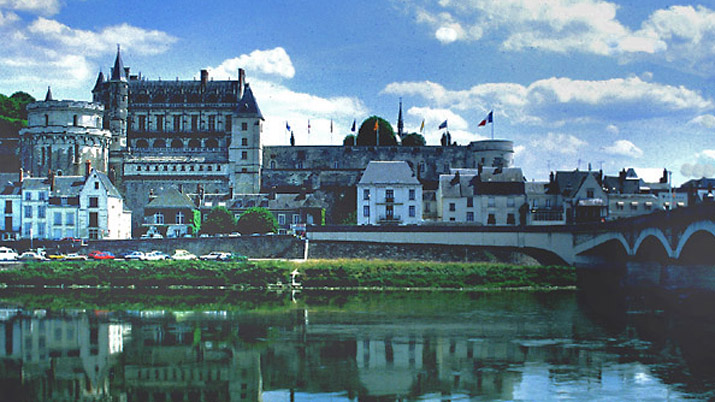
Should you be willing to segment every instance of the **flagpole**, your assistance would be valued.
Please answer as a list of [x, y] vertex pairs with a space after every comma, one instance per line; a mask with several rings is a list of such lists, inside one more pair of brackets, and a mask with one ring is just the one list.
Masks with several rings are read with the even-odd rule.
[[493, 141], [494, 139], [494, 121], [493, 114], [493, 110], [492, 108], [490, 112], [491, 118], [491, 135]]

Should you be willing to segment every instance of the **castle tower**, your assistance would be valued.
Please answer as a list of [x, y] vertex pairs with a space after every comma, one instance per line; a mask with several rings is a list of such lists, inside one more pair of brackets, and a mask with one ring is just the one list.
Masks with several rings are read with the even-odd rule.
[[261, 138], [264, 119], [258, 106], [249, 84], [245, 83], [243, 94], [233, 115], [234, 123], [232, 127], [231, 142], [229, 149], [230, 183], [236, 194], [259, 193], [261, 186], [260, 178], [261, 174], [263, 149]]
[[109, 131], [102, 128], [104, 109], [101, 104], [81, 101], [55, 100], [49, 87], [44, 101], [35, 102], [28, 105], [28, 127], [20, 131], [21, 164], [23, 169], [30, 172], [35, 176], [46, 175], [51, 170], [57, 175], [84, 175], [83, 164], [88, 161], [100, 171], [106, 172], [108, 168], [109, 151], [111, 135]]
[[104, 80], [104, 76], [100, 71], [93, 91], [93, 98], [95, 102], [99, 102], [105, 105], [104, 118], [104, 128], [109, 129], [111, 136], [109, 166], [108, 175], [120, 189], [123, 169], [124, 153], [127, 149], [128, 106], [129, 102], [128, 68], [124, 67], [119, 46], [115, 60], [108, 82]]

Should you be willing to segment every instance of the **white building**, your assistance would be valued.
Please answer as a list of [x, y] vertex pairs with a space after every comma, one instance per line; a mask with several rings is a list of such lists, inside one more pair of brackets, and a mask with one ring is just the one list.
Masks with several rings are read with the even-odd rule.
[[418, 224], [422, 222], [422, 202], [423, 198], [422, 187], [407, 163], [403, 161], [370, 161], [357, 186], [357, 223], [361, 225], [392, 224]]
[[92, 169], [87, 176], [56, 176], [52, 174], [48, 177], [20, 177], [20, 181], [8, 183], [0, 193], [0, 200], [5, 206], [5, 215], [2, 224], [3, 239], [27, 238], [56, 240], [68, 237], [75, 237], [88, 239], [125, 239], [131, 237], [131, 212], [124, 209], [124, 200], [106, 175], [93, 169], [87, 163], [87, 169]]
[[529, 203], [529, 215], [528, 224], [537, 226], [556, 225], [562, 225], [566, 223], [566, 218], [563, 206], [563, 200], [561, 196], [558, 192], [552, 190], [553, 184], [553, 179], [549, 182], [529, 182], [525, 183], [525, 189], [528, 205]]

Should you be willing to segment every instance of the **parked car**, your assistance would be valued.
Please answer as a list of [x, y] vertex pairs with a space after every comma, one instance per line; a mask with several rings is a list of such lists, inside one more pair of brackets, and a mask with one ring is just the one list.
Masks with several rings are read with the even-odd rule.
[[88, 257], [97, 260], [108, 260], [115, 259], [115, 257], [112, 253], [108, 252], [95, 250], [88, 254]]
[[51, 253], [46, 257], [50, 260], [64, 260], [66, 257], [66, 255], [60, 252], [54, 252], [56, 253]]
[[228, 235], [230, 237], [240, 237], [241, 235], [241, 233], [237, 232], [233, 232]]
[[248, 261], [248, 257], [244, 255], [236, 253], [226, 253], [226, 255], [221, 259], [219, 260], [224, 261], [237, 261], [244, 262]]
[[18, 257], [18, 260], [25, 261], [43, 261], [47, 259], [41, 254], [35, 251], [29, 250], [24, 252]]
[[126, 254], [122, 257], [126, 260], [144, 260], [145, 258], [145, 253], [144, 253], [140, 251], [133, 251], [131, 252]]
[[10, 248], [6, 247], [0, 247], [0, 261], [16, 261], [19, 257], [18, 253], [14, 250]]
[[89, 258], [88, 257], [84, 255], [76, 253], [69, 253], [65, 256], [65, 260], [68, 261], [79, 261], [77, 260], [85, 261]]
[[182, 249], [177, 249], [173, 255], [171, 257], [172, 259], [177, 260], [196, 260], [198, 257], [194, 254], [191, 253], [186, 250]]
[[144, 255], [144, 260], [147, 261], [166, 260], [172, 258], [168, 255], [160, 251], [154, 250]]
[[152, 234], [146, 233], [140, 236], [141, 239], [163, 239], [164, 237], [163, 235], [156, 233]]
[[203, 255], [199, 257], [200, 260], [211, 261], [209, 260], [218, 261], [228, 257], [225, 256], [230, 255], [230, 253], [222, 252], [217, 252], [213, 251], [215, 252], [210, 252], [209, 254]]

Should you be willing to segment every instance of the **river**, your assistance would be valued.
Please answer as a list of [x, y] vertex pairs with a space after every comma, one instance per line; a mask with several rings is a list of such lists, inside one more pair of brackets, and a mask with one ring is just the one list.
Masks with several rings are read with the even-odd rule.
[[212, 401], [473, 400], [477, 401], [548, 400], [608, 401], [613, 400], [707, 400], [715, 397], [715, 326], [712, 317], [692, 317], [645, 303], [641, 298], [604, 297], [607, 304], [591, 305], [581, 291], [425, 292], [373, 292], [225, 293], [210, 291], [164, 294], [97, 294], [88, 300], [66, 290], [34, 296], [3, 290], [0, 314], [0, 400]]

